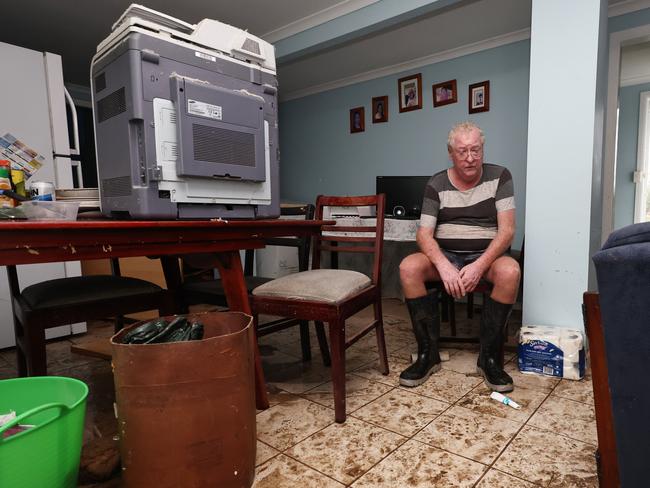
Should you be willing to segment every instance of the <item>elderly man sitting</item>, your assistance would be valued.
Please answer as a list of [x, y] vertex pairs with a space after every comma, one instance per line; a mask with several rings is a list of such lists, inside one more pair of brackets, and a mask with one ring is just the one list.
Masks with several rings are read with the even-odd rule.
[[400, 265], [400, 277], [418, 346], [418, 359], [400, 374], [400, 384], [407, 386], [418, 386], [441, 368], [438, 347], [440, 328], [437, 295], [427, 294], [425, 282], [441, 280], [447, 293], [458, 299], [473, 291], [482, 278], [493, 284], [493, 289], [483, 308], [480, 330], [480, 351], [476, 368], [484, 378], [486, 384], [495, 391], [506, 392], [514, 390], [512, 378], [504, 371], [499, 354], [504, 339], [505, 327], [519, 288], [520, 270], [517, 262], [506, 253], [511, 244], [515, 229], [515, 211], [513, 181], [510, 172], [504, 167], [483, 162], [484, 134], [478, 126], [467, 122], [454, 126], [448, 135], [448, 153], [453, 166], [432, 176], [425, 189], [420, 226], [417, 233], [417, 242], [421, 252], [407, 256]]

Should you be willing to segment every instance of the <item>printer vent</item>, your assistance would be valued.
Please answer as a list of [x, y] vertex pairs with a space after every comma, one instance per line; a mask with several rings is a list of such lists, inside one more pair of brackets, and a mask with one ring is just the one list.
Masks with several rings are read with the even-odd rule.
[[125, 88], [123, 87], [108, 95], [97, 102], [97, 118], [100, 123], [126, 111], [126, 107]]
[[255, 142], [253, 134], [236, 131], [197, 124], [192, 124], [193, 136], [194, 159], [198, 161], [203, 161], [215, 163], [255, 167]]
[[131, 180], [130, 176], [108, 178], [101, 180], [102, 190], [102, 195], [105, 197], [122, 197], [131, 195], [132, 188], [131, 185]]
[[258, 42], [250, 38], [246, 38], [241, 48], [241, 49], [255, 54], [260, 55], [260, 46]]
[[95, 93], [98, 93], [106, 88], [106, 81], [105, 72], [102, 72], [102, 73], [95, 77]]

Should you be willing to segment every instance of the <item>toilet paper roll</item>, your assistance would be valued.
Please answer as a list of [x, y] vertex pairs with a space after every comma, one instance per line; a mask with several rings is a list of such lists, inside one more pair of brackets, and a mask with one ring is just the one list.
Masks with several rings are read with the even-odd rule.
[[584, 348], [584, 343], [582, 335], [578, 333], [570, 333], [563, 335], [560, 339], [560, 346], [564, 352], [565, 356], [574, 355]]
[[540, 335], [539, 339], [544, 341], [556, 347], [554, 348], [560, 348], [561, 350], [560, 344], [560, 340], [559, 336], [551, 334], [547, 334], [549, 335]]
[[574, 354], [564, 355], [564, 360], [568, 363], [579, 363], [580, 361], [580, 354], [581, 353], [577, 352]]
[[580, 368], [578, 362], [565, 361], [563, 363], [563, 373], [562, 371], [563, 378], [575, 380], [580, 380], [582, 377], [580, 373]]
[[520, 333], [520, 343], [527, 343], [533, 341], [543, 341], [553, 345], [554, 346], [561, 349], [560, 342], [560, 337], [556, 333], [548, 332], [543, 333], [535, 332], [526, 332]]
[[539, 333], [537, 332], [539, 332], [543, 329], [542, 326], [532, 325], [526, 325], [521, 327], [521, 332]]

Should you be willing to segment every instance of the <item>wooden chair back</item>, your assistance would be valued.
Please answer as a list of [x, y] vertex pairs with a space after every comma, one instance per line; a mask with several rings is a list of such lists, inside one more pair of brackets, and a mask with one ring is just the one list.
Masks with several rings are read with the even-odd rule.
[[[311, 236], [303, 236], [299, 237], [285, 237], [269, 238], [265, 239], [266, 246], [276, 246], [293, 247], [297, 248], [298, 255], [299, 271], [306, 271], [309, 266], [309, 259], [311, 240]], [[314, 220], [315, 207], [312, 203], [307, 205], [281, 207], [281, 217], [303, 216], [305, 220]], [[255, 273], [253, 269], [255, 250], [251, 249], [245, 251], [244, 276], [251, 276]]]
[[321, 269], [323, 251], [328, 252], [335, 256], [339, 253], [368, 253], [373, 254], [372, 274], [371, 278], [374, 285], [379, 286], [381, 282], [381, 268], [383, 249], [385, 194], [377, 195], [341, 197], [335, 196], [318, 196], [316, 203], [316, 220], [325, 219], [325, 207], [355, 207], [354, 213], [358, 207], [374, 207], [376, 211], [376, 219], [361, 218], [361, 225], [348, 225], [344, 222], [338, 222], [342, 225], [324, 226], [320, 235], [315, 237], [313, 241], [312, 269]]

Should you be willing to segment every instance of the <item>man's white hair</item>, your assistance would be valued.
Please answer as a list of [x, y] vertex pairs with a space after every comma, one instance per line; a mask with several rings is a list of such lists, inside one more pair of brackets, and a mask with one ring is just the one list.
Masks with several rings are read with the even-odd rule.
[[485, 139], [482, 129], [474, 123], [467, 121], [456, 124], [451, 130], [448, 135], [448, 139], [447, 143], [448, 147], [448, 150], [452, 150], [455, 137], [460, 133], [467, 133], [475, 130], [478, 131], [480, 137], [481, 145], [484, 145]]

